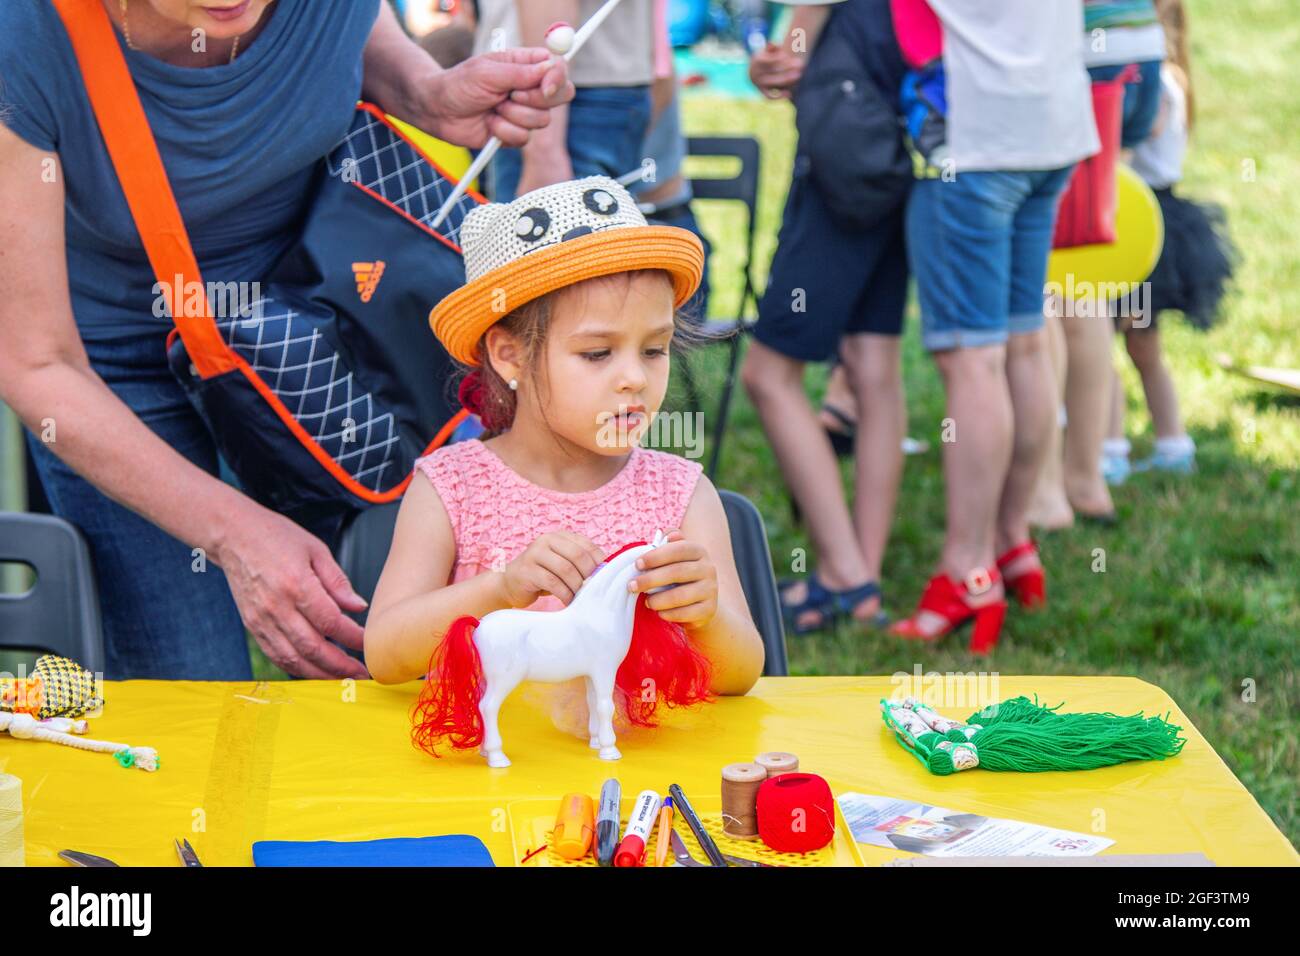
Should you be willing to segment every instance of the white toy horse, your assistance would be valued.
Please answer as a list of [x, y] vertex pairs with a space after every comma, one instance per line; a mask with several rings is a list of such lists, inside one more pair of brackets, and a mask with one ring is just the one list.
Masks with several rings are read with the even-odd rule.
[[509, 767], [498, 724], [499, 707], [523, 680], [554, 683], [582, 677], [586, 680], [590, 744], [603, 760], [620, 760], [613, 724], [616, 685], [627, 695], [628, 717], [633, 724], [652, 726], [656, 704], [687, 705], [708, 699], [709, 675], [708, 660], [692, 647], [681, 628], [645, 606], [645, 594], [628, 592], [628, 582], [637, 574], [636, 559], [666, 542], [657, 532], [652, 543], [635, 542], [614, 553], [583, 583], [571, 603], [560, 611], [496, 610], [479, 620], [467, 615], [454, 621], [432, 655], [426, 684], [415, 707], [413, 742], [436, 757], [435, 744], [446, 737], [457, 750], [478, 747], [490, 767]]

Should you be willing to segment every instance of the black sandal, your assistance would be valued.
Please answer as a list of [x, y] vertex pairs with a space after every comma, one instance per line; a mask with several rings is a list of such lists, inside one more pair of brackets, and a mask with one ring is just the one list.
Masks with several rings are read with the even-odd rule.
[[[879, 582], [872, 581], [855, 588], [837, 591], [828, 588], [820, 581], [815, 572], [810, 572], [806, 580], [807, 592], [803, 601], [796, 604], [789, 603], [785, 597], [785, 590], [796, 583], [799, 579], [782, 579], [780, 595], [782, 611], [788, 628], [793, 634], [801, 636], [834, 625], [844, 618], [854, 618], [853, 611], [860, 604], [873, 597], [883, 599]], [[876, 628], [885, 628], [889, 620], [882, 607], [870, 621], [862, 621]], [[819, 620], [814, 624], [800, 624], [799, 619], [809, 610], [819, 614]]]
[[848, 416], [846, 412], [834, 405], [824, 402], [821, 406], [821, 410], [830, 414], [842, 426], [843, 430], [838, 430], [822, 425], [837, 456], [843, 458], [847, 458], [853, 456], [857, 425], [856, 421]]

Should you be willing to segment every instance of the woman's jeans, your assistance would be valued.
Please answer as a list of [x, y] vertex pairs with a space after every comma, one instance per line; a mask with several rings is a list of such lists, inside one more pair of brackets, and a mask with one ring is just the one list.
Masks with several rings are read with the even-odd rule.
[[[106, 649], [105, 679], [249, 680], [253, 676], [244, 627], [223, 572], [206, 556], [109, 498], [63, 463], [39, 436], [27, 434], [28, 446], [53, 511], [78, 527], [88, 542], [98, 583]], [[211, 475], [219, 475], [219, 459], [213, 441], [165, 363], [163, 334], [150, 333], [109, 342], [84, 343], [92, 366], [116, 395], [164, 442]]]

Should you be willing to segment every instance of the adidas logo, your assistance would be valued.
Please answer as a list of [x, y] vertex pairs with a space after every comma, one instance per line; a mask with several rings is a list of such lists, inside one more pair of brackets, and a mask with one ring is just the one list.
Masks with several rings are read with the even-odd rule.
[[352, 267], [356, 280], [357, 291], [362, 303], [370, 301], [382, 277], [385, 267], [384, 261], [380, 260], [372, 262], [353, 262]]

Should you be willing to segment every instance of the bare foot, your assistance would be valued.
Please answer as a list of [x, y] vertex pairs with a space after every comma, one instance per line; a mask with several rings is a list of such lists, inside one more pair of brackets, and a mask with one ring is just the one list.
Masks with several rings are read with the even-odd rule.
[[[1020, 555], [1006, 565], [999, 569], [1004, 580], [1014, 579], [1030, 571], [1042, 567], [1041, 561], [1036, 549]], [[1009, 544], [999, 549], [1000, 553], [1004, 553], [1015, 545]]]
[[1082, 485], [1067, 482], [1066, 491], [1069, 504], [1076, 513], [1093, 516], [1112, 515], [1116, 509], [1106, 483], [1098, 477], [1097, 481]]

